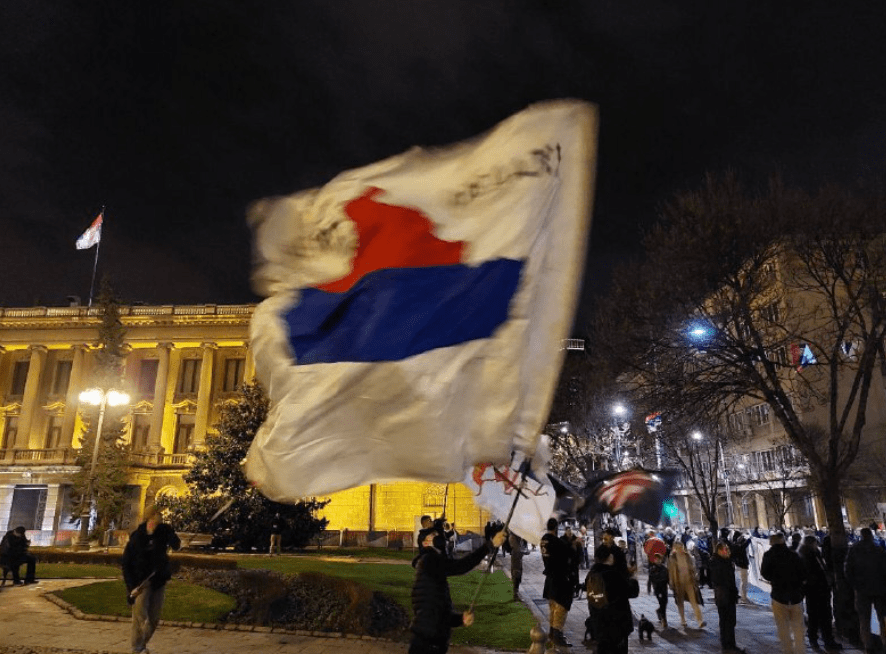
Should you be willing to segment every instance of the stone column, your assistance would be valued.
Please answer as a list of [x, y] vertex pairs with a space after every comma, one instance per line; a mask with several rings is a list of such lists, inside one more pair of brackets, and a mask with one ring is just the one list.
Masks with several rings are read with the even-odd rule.
[[207, 342], [202, 344], [203, 352], [200, 374], [200, 384], [198, 392], [193, 445], [201, 448], [205, 440], [211, 399], [215, 351], [218, 346], [214, 343]]
[[246, 351], [244, 377], [243, 382], [251, 382], [255, 375], [255, 364], [253, 350], [249, 341], [245, 341], [244, 344]]
[[763, 528], [768, 530], [769, 524], [769, 520], [765, 500], [758, 492], [755, 496], [755, 500], [757, 520], [757, 524]]
[[79, 403], [79, 393], [83, 390], [82, 383], [83, 378], [85, 354], [87, 346], [83, 344], [73, 345], [73, 359], [69, 384], [66, 396], [62, 427], [59, 443], [59, 447], [70, 448], [74, 446], [74, 431]]
[[166, 395], [167, 391], [170, 357], [173, 344], [169, 343], [158, 343], [159, 360], [153, 398], [153, 407], [147, 447], [147, 452], [158, 453], [161, 448], [161, 442]]
[[47, 355], [47, 347], [40, 345], [31, 345], [31, 354], [24, 392], [16, 442], [14, 446], [17, 449], [28, 449], [30, 445], [31, 430], [35, 412], [38, 406], [40, 384]]

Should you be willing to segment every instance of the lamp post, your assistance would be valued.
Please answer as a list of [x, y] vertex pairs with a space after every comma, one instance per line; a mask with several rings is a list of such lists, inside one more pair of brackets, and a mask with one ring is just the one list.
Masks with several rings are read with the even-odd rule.
[[74, 549], [84, 550], [89, 548], [89, 526], [96, 474], [96, 468], [101, 439], [105, 411], [107, 406], [121, 406], [129, 403], [130, 399], [126, 393], [114, 390], [103, 391], [102, 389], [94, 388], [81, 392], [79, 396], [79, 402], [99, 407], [99, 414], [93, 451], [92, 460], [85, 498], [84, 507], [81, 515], [80, 534]]
[[621, 470], [623, 466], [622, 441], [622, 430], [618, 420], [627, 413], [627, 409], [620, 403], [614, 405], [612, 409], [614, 428], [614, 440], [615, 470]]

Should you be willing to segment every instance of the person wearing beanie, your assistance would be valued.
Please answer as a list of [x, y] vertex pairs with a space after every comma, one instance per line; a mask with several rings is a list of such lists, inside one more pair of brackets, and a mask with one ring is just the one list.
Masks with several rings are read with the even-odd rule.
[[182, 543], [171, 526], [162, 522], [159, 509], [152, 505], [145, 510], [143, 522], [131, 533], [122, 558], [123, 575], [127, 590], [127, 599], [132, 608], [131, 644], [134, 653], [147, 652], [147, 644], [158, 625], [163, 604], [166, 584], [172, 575], [168, 549], [178, 550]]
[[777, 532], [770, 535], [770, 549], [765, 552], [761, 564], [761, 576], [771, 583], [771, 603], [773, 615], [784, 654], [803, 654], [806, 650], [803, 634], [803, 593], [806, 577], [805, 570], [798, 554], [787, 547], [783, 534]]
[[410, 628], [412, 636], [408, 652], [412, 654], [444, 654], [448, 649], [452, 627], [469, 626], [474, 622], [473, 612], [456, 613], [453, 609], [447, 577], [467, 573], [479, 564], [487, 554], [492, 553], [505, 542], [506, 531], [500, 530], [473, 552], [461, 558], [450, 558], [446, 553], [446, 540], [441, 528], [434, 527], [420, 529], [417, 542], [420, 551], [412, 563], [416, 573], [411, 595], [414, 617]]

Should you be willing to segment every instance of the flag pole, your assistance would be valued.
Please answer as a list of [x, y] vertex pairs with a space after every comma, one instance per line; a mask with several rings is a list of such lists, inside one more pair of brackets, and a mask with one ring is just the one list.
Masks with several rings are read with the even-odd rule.
[[[97, 267], [101, 239], [99, 239], [96, 245], [96, 250], [93, 269], [88, 303], [88, 307], [91, 307], [93, 298], [94, 285]], [[99, 215], [102, 216], [102, 224], [104, 219], [105, 206], [103, 206]]]
[[[526, 474], [531, 464], [531, 460], [526, 460], [522, 466], [522, 474], [520, 483], [511, 506], [503, 528], [505, 532], [515, 511], [516, 505], [523, 492], [526, 480]], [[486, 572], [481, 578], [478, 584], [468, 610], [469, 612], [473, 612], [475, 604], [486, 578], [491, 571], [499, 549], [497, 547], [492, 550]]]

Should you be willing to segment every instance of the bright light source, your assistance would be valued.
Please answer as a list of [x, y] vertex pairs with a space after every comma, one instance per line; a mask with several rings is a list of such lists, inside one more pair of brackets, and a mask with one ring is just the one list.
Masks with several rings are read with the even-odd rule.
[[91, 388], [80, 393], [79, 398], [80, 402], [96, 406], [102, 403], [103, 394], [101, 390], [96, 388]]
[[614, 415], [623, 415], [626, 413], [626, 409], [623, 405], [619, 404], [615, 404], [617, 405], [614, 405], [612, 410]]
[[701, 432], [697, 431], [696, 431], [691, 434], [691, 435], [693, 439], [698, 441], [703, 439], [703, 436]]
[[564, 434], [567, 434], [568, 432], [568, 427], [565, 425], [564, 425], [560, 427], [560, 432]]
[[121, 406], [129, 403], [130, 399], [129, 395], [124, 392], [114, 390], [110, 390], [107, 394], [107, 401], [110, 406]]

